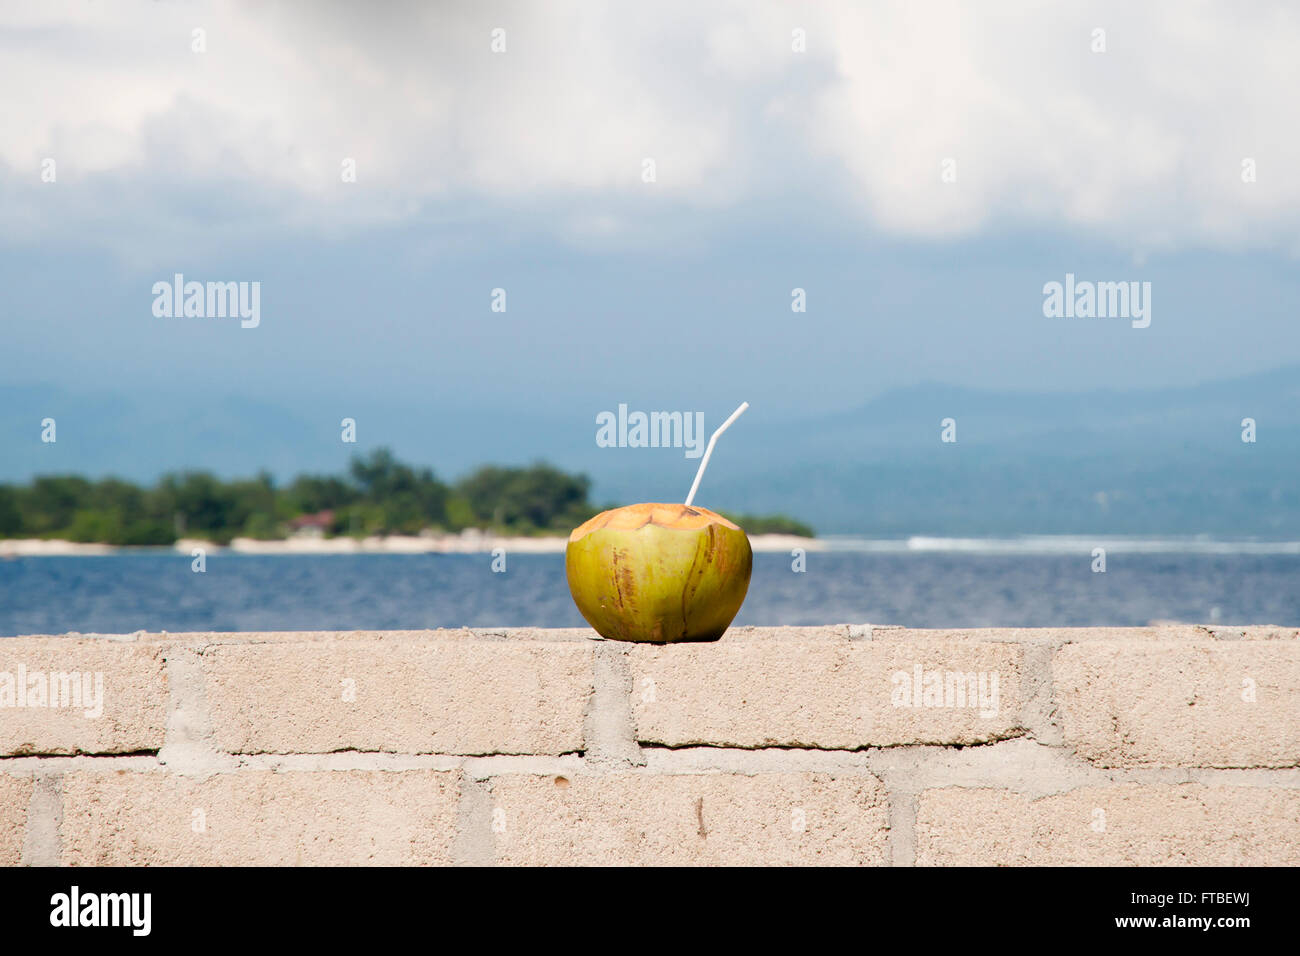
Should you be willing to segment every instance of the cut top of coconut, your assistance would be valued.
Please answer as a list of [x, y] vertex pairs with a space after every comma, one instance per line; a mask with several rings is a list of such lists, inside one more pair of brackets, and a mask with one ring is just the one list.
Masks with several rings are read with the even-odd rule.
[[679, 503], [640, 503], [602, 512], [581, 525], [570, 534], [569, 541], [576, 541], [588, 534], [601, 529], [620, 530], [634, 530], [651, 524], [674, 530], [692, 530], [716, 524], [735, 530], [741, 530], [737, 525], [711, 510], [693, 505], [689, 506]]

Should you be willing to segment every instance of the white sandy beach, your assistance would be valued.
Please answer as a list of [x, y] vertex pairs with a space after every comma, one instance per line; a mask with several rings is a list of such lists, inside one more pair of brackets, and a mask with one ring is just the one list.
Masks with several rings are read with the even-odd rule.
[[[325, 538], [304, 536], [269, 541], [240, 538], [233, 539], [228, 550], [241, 553], [268, 554], [404, 553], [490, 553], [499, 548], [510, 554], [531, 553], [564, 553], [568, 536], [543, 536], [539, 537], [497, 536], [475, 531], [468, 531], [457, 535], [401, 536], [371, 536], [359, 539], [348, 537]], [[819, 540], [787, 535], [750, 535], [751, 548], [758, 552], [774, 552], [789, 551], [797, 547], [807, 550], [822, 550], [824, 546]], [[194, 547], [203, 546], [203, 542], [177, 541], [176, 549], [188, 552]]]
[[[499, 548], [510, 554], [535, 553], [564, 553], [567, 536], [522, 537], [497, 536], [475, 531], [468, 531], [457, 535], [340, 537], [295, 536], [282, 540], [233, 539], [229, 546], [223, 547], [201, 539], [180, 539], [172, 546], [176, 551], [188, 554], [198, 547], [209, 553], [225, 551], [248, 554], [353, 554], [376, 553], [399, 554], [435, 553], [452, 554], [490, 553]], [[0, 539], [0, 558], [44, 556], [99, 556], [135, 550], [102, 544], [40, 539]], [[826, 550], [826, 543], [820, 540], [788, 535], [750, 535], [751, 548], [756, 552], [788, 552], [796, 548], [812, 551]]]
[[32, 539], [0, 539], [0, 558], [27, 556], [56, 556], [101, 555], [114, 553], [117, 549], [109, 545], [58, 540]]

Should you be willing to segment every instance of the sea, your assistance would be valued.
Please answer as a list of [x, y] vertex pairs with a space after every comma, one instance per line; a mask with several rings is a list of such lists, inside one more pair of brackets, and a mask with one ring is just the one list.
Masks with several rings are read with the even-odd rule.
[[[747, 596], [736, 625], [806, 625], [840, 623], [942, 627], [1136, 626], [1159, 622], [1300, 626], [1300, 542], [1223, 541], [1204, 538], [1097, 539], [1049, 537], [971, 539], [918, 537], [897, 539], [828, 538], [807, 553], [757, 553]], [[219, 551], [208, 554], [204, 571], [195, 571], [189, 553], [147, 549], [100, 556], [13, 557], [0, 560], [0, 635], [212, 631], [415, 629], [446, 627], [585, 626], [566, 588], [563, 554], [506, 554], [504, 570], [494, 571], [491, 554], [386, 554], [254, 555]]]

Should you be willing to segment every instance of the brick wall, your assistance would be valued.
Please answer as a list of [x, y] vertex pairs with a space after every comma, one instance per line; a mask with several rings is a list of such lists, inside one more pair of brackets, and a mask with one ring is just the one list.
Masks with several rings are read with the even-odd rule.
[[[585, 630], [452, 631], [63, 636], [0, 639], [0, 864], [324, 864], [807, 863], [889, 865], [1002, 864], [1300, 864], [1300, 633], [1294, 629], [1173, 626], [1151, 628], [928, 631], [846, 625], [808, 628], [737, 628], [716, 644], [656, 647], [604, 642]], [[88, 688], [102, 676], [101, 711], [17, 699], [18, 677], [47, 683], [52, 672]]]

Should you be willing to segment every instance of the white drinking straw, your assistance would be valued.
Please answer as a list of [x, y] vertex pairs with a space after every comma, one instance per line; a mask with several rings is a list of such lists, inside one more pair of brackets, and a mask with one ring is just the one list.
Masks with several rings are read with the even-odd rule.
[[698, 489], [702, 477], [709, 461], [717, 439], [748, 407], [748, 401], [743, 403], [732, 413], [712, 435], [709, 441], [689, 493], [685, 501], [686, 507], [691, 505]]

